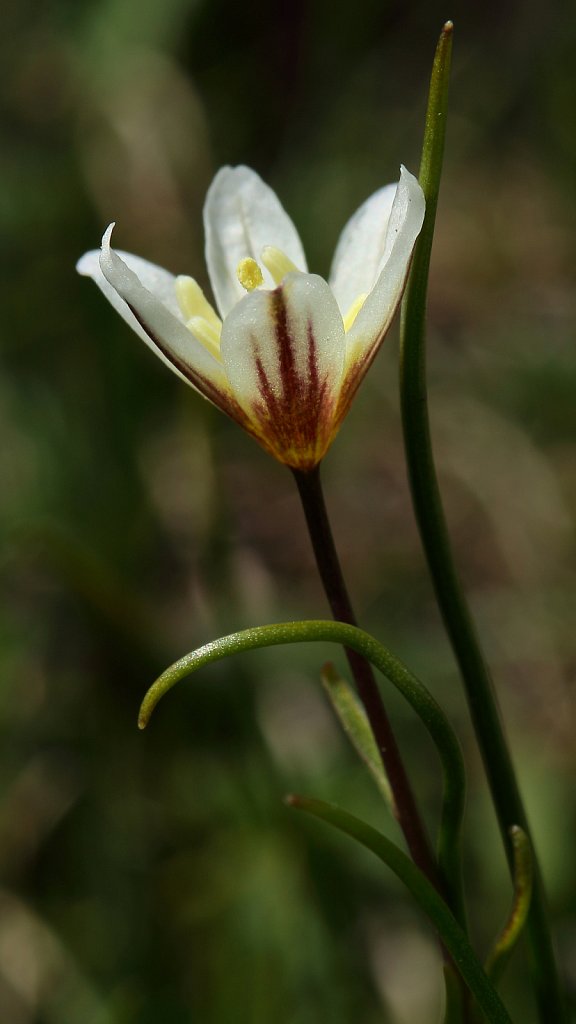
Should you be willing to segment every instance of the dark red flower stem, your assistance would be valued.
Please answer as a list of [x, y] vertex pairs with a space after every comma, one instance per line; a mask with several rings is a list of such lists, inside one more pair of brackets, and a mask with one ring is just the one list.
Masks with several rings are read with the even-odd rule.
[[[414, 861], [432, 883], [439, 889], [438, 873], [428, 837], [417, 807], [409, 780], [370, 664], [362, 656], [345, 647], [345, 652], [358, 692], [371, 726], [393, 794], [396, 816]], [[321, 486], [319, 467], [311, 471], [293, 470], [301, 500], [319, 572], [334, 619], [352, 625], [357, 625], [335, 545]]]

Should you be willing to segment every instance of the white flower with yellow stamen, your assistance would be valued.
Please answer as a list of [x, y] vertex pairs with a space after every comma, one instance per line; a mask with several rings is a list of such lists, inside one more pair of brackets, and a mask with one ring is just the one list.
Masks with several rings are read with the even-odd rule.
[[424, 218], [424, 196], [416, 179], [402, 167], [399, 184], [382, 188], [364, 203], [345, 226], [338, 244], [328, 282], [309, 272], [298, 233], [274, 193], [250, 168], [221, 168], [208, 191], [204, 211], [207, 267], [218, 313], [192, 278], [174, 275], [138, 257], [110, 248], [112, 225], [105, 231], [101, 251], [87, 252], [78, 262], [78, 272], [91, 277], [132, 328], [175, 372], [235, 420], [278, 460], [298, 470], [309, 471], [319, 463], [333, 440], [357, 390], [390, 325], [401, 298], [414, 245]]

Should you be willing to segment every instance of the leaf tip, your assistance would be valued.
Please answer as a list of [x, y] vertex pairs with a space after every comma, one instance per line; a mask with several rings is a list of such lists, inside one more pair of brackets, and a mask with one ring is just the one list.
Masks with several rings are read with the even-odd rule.
[[320, 672], [321, 681], [323, 685], [329, 689], [333, 685], [339, 681], [339, 676], [336, 670], [334, 663], [330, 661], [326, 661], [323, 665]]
[[142, 706], [139, 713], [138, 720], [138, 729], [142, 731], [146, 728], [149, 722], [150, 716], [150, 712], [143, 706]]
[[285, 805], [289, 807], [300, 808], [302, 804], [301, 798], [296, 794], [289, 793], [285, 795], [283, 801]]

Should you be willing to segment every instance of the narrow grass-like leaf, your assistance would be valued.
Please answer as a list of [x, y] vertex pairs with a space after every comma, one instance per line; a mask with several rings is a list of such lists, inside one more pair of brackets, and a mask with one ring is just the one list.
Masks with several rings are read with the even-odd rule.
[[305, 811], [325, 821], [354, 839], [377, 856], [402, 881], [436, 929], [466, 984], [475, 997], [489, 1024], [512, 1024], [509, 1014], [482, 967], [463, 930], [437, 891], [405, 853], [389, 840], [369, 825], [337, 807], [315, 799], [293, 795], [287, 798], [287, 803], [294, 808]]
[[387, 804], [394, 814], [393, 797], [364, 708], [353, 689], [337, 671], [332, 663], [326, 663], [321, 670], [321, 681], [343, 728], [355, 749], [367, 767]]
[[[471, 717], [482, 756], [511, 872], [514, 868], [514, 851], [510, 836], [510, 826], [519, 825], [530, 835], [529, 825], [490, 674], [469, 609], [454, 560], [437, 477], [431, 440], [426, 377], [426, 300], [429, 269], [444, 151], [452, 45], [452, 25], [449, 21], [441, 34], [433, 66], [419, 178], [426, 200], [425, 221], [416, 245], [402, 308], [401, 324], [400, 391], [405, 450], [413, 505], [439, 607], [461, 672]], [[533, 893], [526, 926], [526, 935], [531, 948], [530, 963], [541, 1024], [562, 1024], [567, 1018], [552, 942], [545, 895], [536, 856], [533, 852], [534, 874]]]

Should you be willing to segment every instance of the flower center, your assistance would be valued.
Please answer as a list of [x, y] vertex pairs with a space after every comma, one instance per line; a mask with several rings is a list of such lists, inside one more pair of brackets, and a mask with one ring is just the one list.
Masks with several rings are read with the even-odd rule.
[[[186, 326], [211, 355], [220, 362], [220, 344], [222, 321], [194, 278], [184, 275], [176, 277], [175, 289], [178, 305], [185, 321]], [[265, 246], [261, 254], [261, 263], [271, 276], [275, 284], [279, 285], [288, 273], [298, 272], [298, 268], [283, 251], [273, 246]], [[236, 270], [237, 278], [242, 286], [248, 293], [264, 285], [264, 278], [261, 267], [253, 257], [244, 257], [239, 263]], [[343, 318], [344, 331], [349, 332], [368, 295], [363, 293], [356, 298]]]
[[[261, 262], [271, 275], [275, 284], [279, 285], [287, 274], [291, 272], [298, 272], [298, 268], [283, 251], [273, 246], [265, 246], [261, 254]], [[264, 277], [258, 262], [251, 257], [244, 257], [238, 264], [236, 272], [240, 284], [249, 292], [264, 284]]]
[[[280, 285], [287, 273], [299, 271], [297, 267], [283, 251], [273, 246], [265, 246], [261, 254], [261, 261], [264, 267], [268, 270], [276, 285]], [[264, 285], [264, 278], [261, 268], [255, 259], [251, 257], [244, 257], [238, 264], [236, 271], [237, 277], [241, 285], [248, 293]], [[354, 301], [343, 318], [343, 323], [345, 332], [349, 331], [366, 300], [368, 293], [361, 293]]]

